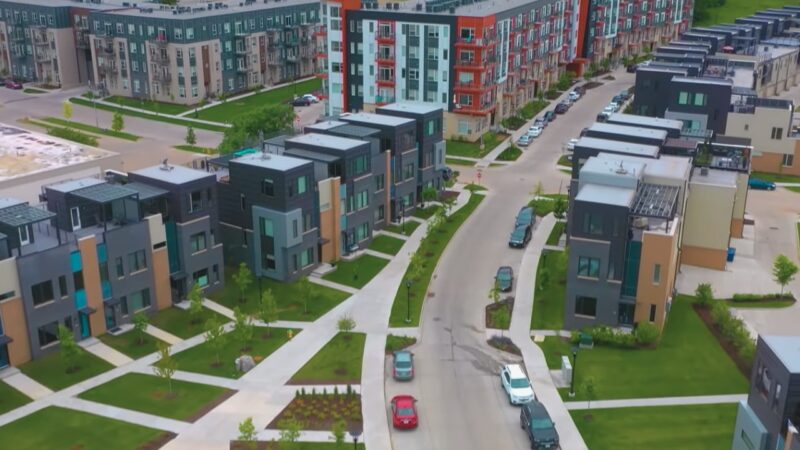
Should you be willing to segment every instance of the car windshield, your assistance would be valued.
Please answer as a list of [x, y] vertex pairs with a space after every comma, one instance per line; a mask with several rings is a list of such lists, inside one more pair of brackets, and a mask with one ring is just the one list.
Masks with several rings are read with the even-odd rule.
[[553, 428], [553, 424], [549, 418], [534, 418], [531, 422], [531, 428], [538, 430], [549, 429]]
[[524, 229], [522, 228], [516, 228], [512, 233], [512, 237], [517, 238], [522, 238], [524, 235]]
[[510, 280], [510, 273], [506, 271], [502, 271], [497, 274], [497, 279], [502, 281], [506, 281]]
[[400, 416], [413, 416], [414, 412], [412, 408], [407, 408], [409, 407], [403, 408], [402, 407], [397, 409], [397, 415]]
[[520, 378], [516, 379], [512, 379], [510, 384], [512, 388], [528, 388], [530, 385], [527, 379], [523, 378]]
[[409, 361], [397, 361], [394, 365], [398, 368], [404, 369], [411, 368], [411, 362]]

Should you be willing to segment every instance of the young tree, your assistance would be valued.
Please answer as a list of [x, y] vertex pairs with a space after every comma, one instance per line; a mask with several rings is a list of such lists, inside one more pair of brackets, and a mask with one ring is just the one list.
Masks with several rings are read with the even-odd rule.
[[697, 300], [699, 305], [703, 307], [710, 307], [714, 301], [713, 291], [712, 287], [710, 283], [700, 283], [696, 288], [695, 292], [695, 296]]
[[346, 333], [346, 338], [349, 338], [349, 335], [355, 327], [356, 323], [352, 317], [348, 315], [342, 315], [337, 322], [337, 328], [339, 332]]
[[68, 101], [64, 101], [63, 105], [62, 106], [62, 113], [63, 117], [67, 120], [71, 119], [73, 115], [73, 109], [72, 104]]
[[541, 181], [539, 181], [536, 186], [534, 190], [534, 195], [537, 197], [539, 197], [543, 195], [544, 193], [544, 189], [543, 185]]
[[773, 266], [773, 271], [774, 279], [781, 287], [781, 297], [783, 297], [785, 286], [792, 281], [793, 281], [798, 271], [798, 266], [794, 263], [785, 255], [781, 254], [776, 257]]
[[408, 278], [410, 281], [415, 282], [421, 276], [424, 269], [424, 257], [419, 249], [411, 255], [407, 272]]
[[65, 370], [68, 374], [78, 369], [78, 359], [81, 354], [81, 350], [75, 341], [74, 334], [72, 331], [63, 325], [59, 324], [58, 327], [58, 333], [60, 344], [60, 355], [65, 365]]
[[116, 132], [121, 132], [124, 128], [124, 120], [122, 115], [119, 111], [115, 111], [112, 117], [112, 120], [111, 129]]
[[205, 333], [204, 335], [205, 341], [215, 356], [215, 365], [221, 365], [220, 353], [226, 342], [227, 337], [223, 326], [213, 317], [207, 321], [205, 325]]
[[438, 196], [438, 192], [435, 188], [431, 187], [428, 187], [422, 190], [422, 198], [423, 202], [430, 202], [435, 201]]
[[538, 283], [537, 287], [539, 291], [543, 291], [549, 287], [550, 283], [550, 273], [547, 267], [542, 267], [540, 271], [539, 271], [537, 275]]
[[567, 202], [562, 197], [558, 197], [555, 201], [553, 212], [555, 217], [560, 220], [564, 218], [567, 208]]
[[332, 424], [331, 433], [331, 439], [334, 441], [337, 448], [341, 448], [345, 445], [346, 431], [346, 423], [342, 418]]
[[489, 292], [488, 298], [492, 300], [494, 302], [492, 303], [496, 303], [500, 300], [501, 292], [501, 291], [498, 280], [495, 280]]
[[194, 324], [201, 320], [203, 312], [203, 294], [202, 290], [197, 282], [195, 282], [192, 287], [187, 296], [189, 303], [188, 311], [190, 316], [190, 322]]
[[139, 313], [134, 316], [132, 321], [134, 330], [138, 335], [138, 342], [141, 346], [144, 342], [145, 333], [149, 323], [148, 317], [143, 313]]
[[255, 329], [249, 316], [241, 311], [238, 307], [234, 309], [234, 323], [233, 334], [240, 344], [240, 350], [244, 352], [248, 350], [250, 341], [252, 340]]
[[589, 410], [591, 407], [591, 401], [595, 400], [597, 396], [595, 382], [593, 377], [587, 377], [583, 383], [583, 390], [586, 397], [588, 403], [587, 405]]
[[300, 437], [303, 424], [295, 418], [291, 419], [287, 419], [280, 421], [278, 425], [279, 429], [279, 441], [281, 444], [280, 449], [295, 449], [297, 441]]
[[186, 144], [191, 145], [195, 145], [197, 141], [195, 133], [193, 127], [189, 126], [186, 133], [185, 140]]
[[315, 294], [314, 289], [308, 277], [303, 277], [298, 283], [299, 291], [303, 301], [304, 313], [307, 314], [309, 313], [309, 303]]
[[291, 129], [295, 116], [293, 108], [289, 105], [280, 105], [276, 104], [262, 107], [241, 115], [234, 119], [230, 127], [225, 131], [222, 142], [218, 148], [220, 153], [225, 154], [236, 151], [249, 145], [253, 145], [258, 138], [260, 131], [264, 134]]
[[454, 197], [450, 196], [448, 197], [443, 198], [442, 202], [444, 206], [445, 216], [449, 222], [449, 217], [454, 206], [456, 200]]
[[244, 442], [252, 449], [256, 449], [256, 442], [257, 432], [251, 416], [246, 419], [238, 425], [239, 432], [238, 441]]
[[278, 320], [279, 313], [275, 298], [271, 290], [272, 289], [266, 289], [262, 295], [259, 311], [259, 318], [267, 325], [267, 336], [271, 336], [270, 324]]
[[252, 273], [246, 264], [243, 261], [239, 266], [238, 271], [234, 273], [232, 277], [235, 284], [239, 290], [240, 296], [240, 303], [244, 303], [245, 299], [244, 293], [253, 282], [253, 277]]
[[174, 360], [171, 355], [171, 346], [164, 342], [159, 342], [158, 347], [160, 358], [153, 366], [154, 373], [161, 378], [167, 380], [170, 394], [172, 392], [171, 380], [178, 367], [177, 361]]

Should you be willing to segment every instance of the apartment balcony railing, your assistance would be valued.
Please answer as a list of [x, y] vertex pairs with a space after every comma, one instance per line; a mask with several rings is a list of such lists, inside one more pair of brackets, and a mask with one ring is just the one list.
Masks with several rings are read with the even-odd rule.
[[386, 96], [376, 95], [375, 98], [375, 102], [379, 104], [383, 104], [394, 103], [395, 101], [395, 97], [393, 96]]
[[247, 54], [248, 50], [246, 46], [236, 46], [235, 49], [235, 54], [239, 55], [243, 55]]
[[298, 60], [298, 55], [294, 54], [290, 55], [288, 55], [285, 57], [286, 61], [292, 63], [296, 63]]
[[157, 82], [163, 83], [167, 83], [171, 82], [172, 78], [170, 72], [159, 71], [156, 71], [152, 72], [152, 79]]
[[38, 62], [48, 62], [54, 59], [54, 55], [50, 52], [37, 52], [35, 55], [35, 60]]
[[395, 84], [395, 79], [393, 78], [378, 78], [376, 81], [377, 85], [380, 86], [393, 87]]
[[382, 65], [394, 65], [395, 59], [395, 54], [393, 53], [389, 53], [387, 54], [376, 54], [376, 60], [377, 64]]
[[381, 43], [390, 44], [395, 42], [395, 34], [393, 33], [380, 33], [377, 35], [377, 39], [378, 43]]
[[245, 65], [237, 65], [235, 69], [237, 73], [247, 73], [249, 70], [247, 66]]
[[458, 38], [455, 43], [456, 47], [468, 48], [472, 47], [476, 48], [483, 47], [487, 41], [483, 38], [476, 38]]

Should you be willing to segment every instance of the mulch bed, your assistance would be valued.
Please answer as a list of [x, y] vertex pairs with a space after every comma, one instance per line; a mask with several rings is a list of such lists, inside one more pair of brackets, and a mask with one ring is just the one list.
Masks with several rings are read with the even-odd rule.
[[354, 426], [363, 429], [363, 419], [361, 411], [361, 399], [359, 394], [349, 394], [344, 393], [310, 394], [298, 395], [265, 428], [270, 429], [278, 429], [282, 420], [294, 418], [302, 424], [302, 429], [309, 430], [330, 431], [334, 423], [340, 420], [346, 420], [348, 430]]
[[737, 367], [744, 376], [749, 379], [751, 372], [751, 364], [741, 357], [733, 343], [724, 336], [722, 334], [712, 319], [710, 310], [694, 303], [693, 309], [717, 340], [723, 349], [734, 362]]
[[156, 450], [161, 448], [178, 435], [170, 432], [164, 432], [164, 433], [152, 440], [140, 446], [139, 446], [137, 450]]
[[215, 408], [238, 392], [239, 391], [233, 390], [228, 390], [220, 395], [213, 401], [205, 405], [203, 408], [187, 419], [188, 422], [193, 423]]
[[521, 357], [521, 352], [517, 346], [513, 343], [509, 337], [503, 336], [494, 336], [488, 340], [487, 339], [487, 344], [496, 349], [510, 353]]
[[489, 304], [485, 308], [485, 324], [486, 328], [501, 328], [493, 322], [493, 313], [505, 307], [508, 311], [509, 322], [513, 312], [514, 298], [512, 297], [507, 297], [507, 298], [500, 300], [496, 303]]
[[612, 81], [615, 80], [615, 77], [614, 77], [610, 75], [606, 76], [601, 79], [606, 80]]
[[603, 83], [594, 81], [590, 82], [588, 82], [583, 85], [583, 88], [588, 90], [589, 89], [593, 89], [595, 88], [603, 85]]

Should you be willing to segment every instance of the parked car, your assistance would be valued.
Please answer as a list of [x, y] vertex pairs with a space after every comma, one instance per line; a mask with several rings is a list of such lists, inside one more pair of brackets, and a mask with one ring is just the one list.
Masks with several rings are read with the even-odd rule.
[[517, 145], [522, 147], [526, 147], [531, 143], [533, 139], [530, 135], [526, 134], [523, 134], [517, 141]]
[[579, 100], [581, 96], [581, 94], [575, 90], [569, 92], [568, 97], [572, 102]]
[[392, 420], [394, 428], [399, 429], [409, 429], [416, 428], [418, 424], [418, 417], [415, 404], [416, 404], [416, 400], [413, 396], [407, 395], [397, 395], [391, 399]]
[[580, 139], [574, 138], [573, 138], [569, 140], [567, 144], [567, 150], [572, 151], [575, 149], [575, 146], [579, 140]]
[[544, 120], [548, 122], [552, 122], [556, 117], [555, 113], [552, 111], [548, 111], [544, 113], [543, 118]]
[[393, 379], [400, 381], [408, 381], [413, 379], [414, 375], [413, 353], [406, 350], [402, 350], [393, 352]]
[[510, 403], [514, 405], [524, 404], [535, 400], [535, 396], [531, 385], [527, 377], [519, 364], [507, 364], [502, 366], [500, 371], [501, 385], [508, 395]]
[[527, 245], [531, 238], [531, 227], [524, 225], [518, 225], [512, 232], [509, 239], [509, 246], [513, 248], [523, 248]]
[[527, 135], [533, 138], [540, 136], [543, 130], [542, 128], [536, 125], [534, 125], [529, 128]]
[[448, 181], [452, 178], [453, 174], [453, 170], [449, 167], [445, 167], [442, 171], [442, 177], [444, 181]]
[[623, 90], [618, 94], [623, 100], [627, 101], [631, 96], [631, 93], [626, 89], [627, 90]]
[[559, 102], [556, 106], [554, 110], [556, 114], [562, 114], [566, 113], [569, 109], [569, 105], [568, 104], [564, 102]]
[[609, 103], [608, 106], [609, 107], [613, 108], [613, 112], [618, 112], [621, 106], [620, 103], [618, 103], [613, 101]]
[[321, 100], [318, 97], [312, 94], [306, 94], [301, 97], [307, 99], [312, 103], [317, 103]]
[[620, 105], [625, 101], [625, 97], [624, 97], [620, 95], [615, 95], [612, 99], [612, 103], [614, 103], [618, 105]]
[[573, 91], [578, 93], [581, 96], [585, 95], [585, 88], [582, 86], [577, 86], [573, 88]]
[[611, 113], [608, 113], [604, 111], [598, 114], [596, 118], [596, 121], [599, 122], [606, 122]]
[[501, 292], [507, 292], [512, 290], [513, 284], [513, 269], [509, 266], [501, 266], [498, 270], [495, 279], [499, 288]]
[[750, 178], [748, 182], [749, 188], [753, 189], [762, 190], [767, 190], [771, 191], [776, 189], [776, 185], [774, 182], [770, 182], [762, 179], [756, 178]]
[[636, 73], [638, 66], [637, 64], [631, 64], [627, 66], [626, 67], [626, 72], [629, 73]]
[[580, 133], [581, 138], [582, 137], [585, 136], [589, 129], [588, 127], [583, 127]]
[[538, 126], [543, 129], [548, 125], [548, 121], [542, 118], [538, 118], [536, 119], [535, 119], [533, 124], [534, 126]]
[[309, 106], [312, 102], [308, 99], [303, 97], [300, 97], [296, 98], [291, 102], [292, 106], [299, 107], [305, 106]]
[[533, 400], [523, 405], [520, 412], [520, 425], [522, 429], [526, 431], [531, 443], [531, 448], [536, 450], [545, 449], [554, 449], [559, 447], [559, 436], [551, 419], [543, 404], [535, 400]]
[[607, 116], [609, 116], [614, 113], [616, 112], [616, 108], [610, 104], [603, 109], [602, 113], [603, 113]]
[[535, 210], [531, 207], [527, 206], [522, 208], [521, 208], [516, 217], [514, 226], [517, 227], [521, 225], [528, 226], [533, 226], [535, 222]]
[[16, 90], [20, 90], [23, 89], [23, 84], [17, 81], [16, 81], [9, 79], [5, 81], [5, 86], [10, 89]]

